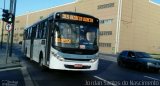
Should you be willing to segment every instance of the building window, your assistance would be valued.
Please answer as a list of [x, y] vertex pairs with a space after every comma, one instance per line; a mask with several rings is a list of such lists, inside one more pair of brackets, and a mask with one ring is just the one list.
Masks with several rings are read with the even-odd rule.
[[3, 35], [8, 36], [8, 34], [5, 34]]
[[98, 8], [96, 9], [101, 9], [114, 7], [114, 3], [107, 3], [109, 4], [98, 5]]
[[113, 19], [103, 19], [105, 20], [100, 20], [100, 22], [98, 23], [103, 24], [107, 24], [107, 25], [112, 23], [113, 21]]
[[100, 35], [112, 35], [112, 31], [100, 31]]
[[17, 20], [16, 19], [16, 23], [19, 23], [21, 21]]
[[14, 34], [14, 37], [18, 37], [18, 34]]
[[14, 39], [15, 42], [19, 41], [17, 40], [19, 39]]
[[24, 27], [21, 27], [20, 30], [24, 30]]
[[19, 34], [20, 37], [23, 37], [23, 34]]
[[111, 47], [111, 43], [99, 43], [99, 46], [102, 47]]

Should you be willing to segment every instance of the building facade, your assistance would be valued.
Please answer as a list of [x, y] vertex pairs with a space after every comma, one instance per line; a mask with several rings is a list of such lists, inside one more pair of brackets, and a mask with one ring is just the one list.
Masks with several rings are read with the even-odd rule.
[[[63, 5], [50, 8], [33, 12], [29, 12], [23, 15], [17, 16], [15, 22], [14, 43], [17, 43], [23, 40], [23, 32], [24, 28], [30, 25], [39, 20], [44, 18], [50, 14], [51, 13], [58, 11], [70, 11], [83, 13], [92, 15], [100, 19], [100, 41], [99, 45], [100, 49], [100, 52], [105, 53], [114, 54], [123, 50], [134, 50], [145, 51], [151, 53], [159, 53], [160, 51], [160, 38], [159, 40], [160, 34], [160, 5], [156, 4], [149, 0], [77, 0], [74, 2]], [[6, 42], [8, 33], [5, 30], [4, 35], [4, 41]]]

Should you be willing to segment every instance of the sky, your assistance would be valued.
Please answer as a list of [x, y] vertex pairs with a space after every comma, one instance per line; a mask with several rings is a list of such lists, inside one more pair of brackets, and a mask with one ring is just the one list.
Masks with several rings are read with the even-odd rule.
[[153, 1], [160, 4], [160, 0], [151, 0]]
[[[26, 13], [29, 12], [40, 10], [52, 7], [59, 5], [60, 5], [71, 2], [76, 1], [74, 0], [17, 0], [17, 4], [16, 15], [21, 15]], [[0, 7], [1, 8], [5, 7], [3, 5], [4, 0], [0, 0]], [[6, 8], [9, 8], [9, 1], [11, 0], [5, 0], [6, 2]], [[151, 0], [153, 1], [160, 4], [160, 0]], [[0, 8], [0, 18], [1, 18], [2, 11], [1, 10]]]
[[[29, 12], [40, 10], [52, 7], [59, 5], [63, 5], [63, 4], [75, 1], [76, 0], [17, 0], [17, 4], [16, 15], [21, 15], [26, 13]], [[4, 0], [0, 0], [0, 9], [1, 8], [5, 7], [4, 6]], [[11, 0], [5, 0], [6, 2], [6, 8], [9, 8], [9, 1]], [[2, 12], [1, 9], [0, 10], [0, 19], [1, 17]]]

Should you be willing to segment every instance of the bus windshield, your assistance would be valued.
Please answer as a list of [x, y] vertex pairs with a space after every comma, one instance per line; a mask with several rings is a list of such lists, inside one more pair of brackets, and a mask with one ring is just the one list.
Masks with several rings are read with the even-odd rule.
[[53, 45], [58, 47], [65, 48], [79, 49], [86, 50], [84, 49], [89, 50], [96, 50], [98, 48], [97, 43], [98, 27], [96, 27], [90, 24], [82, 24], [70, 23], [66, 22], [68, 23], [62, 23], [64, 22], [58, 23], [57, 21], [56, 26], [56, 27], [53, 32], [54, 34], [54, 40]]

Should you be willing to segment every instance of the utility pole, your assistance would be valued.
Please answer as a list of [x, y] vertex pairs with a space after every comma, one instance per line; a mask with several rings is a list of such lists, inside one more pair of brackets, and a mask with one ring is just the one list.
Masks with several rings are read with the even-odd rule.
[[[4, 26], [4, 21], [2, 21], [2, 28], [1, 41], [1, 49], [3, 45], [3, 38]], [[4, 8], [2, 9], [5, 9], [5, 0], [4, 1]]]
[[9, 52], [9, 57], [12, 57], [12, 52], [13, 42], [14, 30], [15, 16], [16, 10], [16, 6], [17, 0], [10, 0], [10, 11], [13, 15], [12, 20], [13, 21], [12, 24], [11, 37], [10, 36], [11, 40]]

